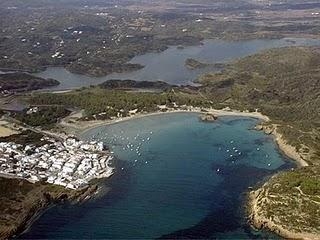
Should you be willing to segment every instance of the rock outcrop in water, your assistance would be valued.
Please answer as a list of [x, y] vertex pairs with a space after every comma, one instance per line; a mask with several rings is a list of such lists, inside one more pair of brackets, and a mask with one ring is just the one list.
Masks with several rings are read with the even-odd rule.
[[215, 114], [209, 113], [205, 113], [207, 114], [204, 114], [200, 116], [200, 120], [204, 122], [213, 122], [217, 120], [217, 116], [213, 115]]
[[186, 59], [185, 64], [186, 67], [191, 70], [197, 69], [204, 68], [210, 65], [211, 64], [203, 63], [201, 62], [191, 58], [187, 58], [189, 59]]

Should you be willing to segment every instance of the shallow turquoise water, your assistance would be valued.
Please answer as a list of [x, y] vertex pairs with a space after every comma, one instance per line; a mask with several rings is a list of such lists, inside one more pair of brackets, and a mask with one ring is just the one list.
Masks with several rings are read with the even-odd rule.
[[255, 232], [246, 224], [242, 207], [245, 193], [249, 187], [256, 184], [277, 171], [290, 168], [294, 165], [280, 154], [271, 137], [251, 129], [258, 121], [252, 118], [234, 117], [224, 117], [213, 123], [203, 123], [198, 120], [198, 114], [190, 113], [178, 113], [146, 117], [116, 124], [97, 128], [85, 133], [82, 137], [86, 139], [101, 139], [111, 146], [119, 160], [115, 161], [117, 171], [113, 178], [105, 181], [105, 185], [112, 188], [111, 192], [101, 198], [79, 206], [62, 205], [49, 210], [35, 223], [28, 233], [24, 234], [22, 238], [140, 238], [227, 238], [231, 239], [246, 238], [276, 238], [268, 232]]

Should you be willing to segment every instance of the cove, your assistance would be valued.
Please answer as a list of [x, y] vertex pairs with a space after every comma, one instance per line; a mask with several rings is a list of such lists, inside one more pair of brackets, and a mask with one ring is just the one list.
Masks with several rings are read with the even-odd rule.
[[185, 60], [188, 58], [193, 58], [200, 61], [208, 63], [224, 63], [239, 58], [254, 54], [266, 49], [276, 48], [290, 46], [305, 46], [320, 45], [320, 40], [316, 39], [298, 38], [282, 38], [284, 39], [252, 40], [236, 41], [214, 40], [205, 40], [202, 45], [185, 47], [184, 49], [179, 49], [175, 46], [171, 46], [165, 51], [158, 53], [149, 53], [135, 57], [129, 62], [140, 64], [146, 67], [137, 71], [126, 73], [117, 73], [102, 77], [93, 77], [71, 73], [61, 67], [49, 67], [46, 70], [34, 75], [43, 78], [51, 78], [60, 81], [60, 85], [47, 89], [53, 91], [80, 88], [99, 84], [107, 80], [114, 79], [128, 79], [140, 81], [156, 81], [160, 80], [171, 84], [180, 85], [192, 85], [194, 80], [200, 75], [204, 73], [217, 70], [213, 67], [191, 70], [185, 67]]
[[215, 123], [206, 123], [199, 121], [199, 113], [172, 113], [149, 116], [95, 128], [84, 133], [81, 138], [88, 140], [102, 140], [111, 147], [117, 158], [114, 162], [116, 169], [115, 175], [110, 179], [104, 180], [101, 184], [110, 189], [109, 193], [80, 205], [59, 205], [46, 211], [21, 238], [26, 239], [77, 239], [82, 238], [108, 239], [203, 238], [212, 239], [216, 238], [239, 239], [277, 239], [277, 236], [265, 231], [253, 231], [246, 222], [244, 209], [245, 197], [248, 188], [262, 182], [277, 172], [292, 168], [294, 164], [280, 153], [272, 137], [258, 131], [252, 130], [259, 120], [245, 117], [220, 117]]

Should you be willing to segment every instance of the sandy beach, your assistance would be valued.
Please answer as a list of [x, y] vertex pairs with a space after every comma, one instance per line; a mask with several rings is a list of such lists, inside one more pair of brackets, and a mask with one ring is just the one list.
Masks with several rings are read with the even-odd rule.
[[77, 121], [73, 123], [69, 123], [68, 120], [73, 117], [75, 118], [79, 118], [80, 112], [77, 112], [70, 116], [64, 119], [60, 123], [60, 125], [68, 129], [73, 129], [77, 135], [85, 132], [94, 128], [101, 126], [105, 126], [118, 123], [120, 122], [127, 121], [144, 117], [158, 115], [162, 114], [179, 113], [209, 113], [219, 117], [226, 116], [238, 116], [254, 118], [259, 119], [263, 121], [269, 121], [270, 119], [266, 116], [258, 112], [247, 112], [223, 110], [211, 109], [204, 109], [208, 112], [204, 112], [197, 108], [193, 108], [190, 110], [172, 110], [164, 112], [158, 111], [160, 112], [144, 113], [139, 113], [131, 116], [113, 119], [114, 120], [103, 120], [81, 121]]
[[278, 132], [276, 126], [274, 126], [272, 133], [274, 135], [276, 143], [284, 154], [290, 158], [296, 161], [299, 167], [305, 167], [310, 165], [302, 158], [302, 157], [296, 149], [296, 148], [288, 144], [281, 134]]

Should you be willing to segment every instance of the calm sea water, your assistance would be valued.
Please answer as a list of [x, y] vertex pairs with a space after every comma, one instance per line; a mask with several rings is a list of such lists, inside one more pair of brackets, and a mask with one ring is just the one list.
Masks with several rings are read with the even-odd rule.
[[143, 69], [129, 73], [113, 74], [103, 77], [92, 77], [71, 73], [60, 67], [48, 68], [47, 70], [35, 75], [44, 78], [52, 78], [60, 81], [61, 85], [50, 88], [50, 90], [61, 90], [78, 88], [91, 85], [95, 85], [111, 79], [125, 79], [153, 81], [161, 80], [173, 84], [181, 85], [192, 84], [195, 79], [200, 75], [204, 73], [217, 70], [211, 67], [200, 69], [191, 70], [185, 67], [185, 59], [192, 58], [209, 63], [216, 63], [227, 62], [231, 60], [253, 54], [266, 49], [290, 46], [301, 46], [320, 45], [320, 41], [316, 39], [294, 38], [285, 38], [276, 40], [253, 40], [239, 41], [209, 40], [204, 41], [203, 45], [186, 47], [183, 49], [178, 49], [174, 46], [169, 47], [168, 49], [160, 53], [150, 53], [134, 57], [130, 62], [145, 65]]
[[243, 207], [245, 203], [245, 193], [248, 189], [278, 171], [291, 168], [293, 164], [280, 153], [271, 137], [252, 129], [257, 122], [256, 119], [239, 117], [222, 117], [214, 123], [206, 123], [199, 121], [197, 113], [175, 113], [145, 117], [91, 130], [83, 135], [83, 139], [99, 139], [110, 145], [119, 160], [115, 160], [116, 173], [111, 179], [103, 181], [103, 185], [111, 188], [111, 192], [99, 198], [77, 206], [64, 205], [56, 206], [45, 212], [21, 238], [36, 239], [40, 238], [57, 239], [82, 238], [143, 239], [166, 238], [226, 238], [231, 239], [278, 238], [270, 233], [262, 231], [255, 232], [246, 223]]

